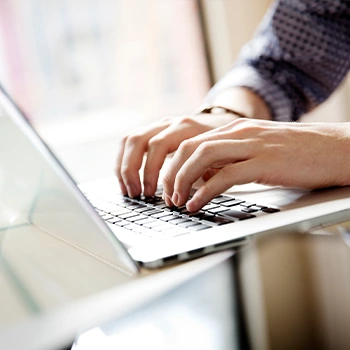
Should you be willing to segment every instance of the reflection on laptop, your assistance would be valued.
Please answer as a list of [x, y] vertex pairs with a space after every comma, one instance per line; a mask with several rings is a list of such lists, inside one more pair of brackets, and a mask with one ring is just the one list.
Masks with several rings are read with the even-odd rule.
[[253, 185], [235, 187], [232, 192], [215, 198], [198, 213], [189, 213], [184, 207], [176, 208], [167, 208], [158, 191], [154, 197], [132, 199], [120, 196], [116, 179], [105, 180], [80, 185], [81, 191], [3, 90], [0, 90], [0, 121], [2, 133], [0, 153], [0, 188], [2, 195], [2, 204], [12, 216], [4, 216], [1, 223], [2, 228], [12, 228], [14, 216], [17, 224], [35, 225], [39, 229], [64, 241], [130, 274], [135, 274], [140, 266], [155, 268], [201, 256], [209, 253], [243, 244], [253, 234], [310, 228], [350, 218], [349, 199], [350, 191], [348, 187], [316, 191], [296, 190]]

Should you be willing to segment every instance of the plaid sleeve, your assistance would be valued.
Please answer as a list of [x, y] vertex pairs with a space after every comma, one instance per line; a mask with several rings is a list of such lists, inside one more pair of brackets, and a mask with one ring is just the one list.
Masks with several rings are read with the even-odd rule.
[[274, 120], [283, 121], [297, 121], [299, 117], [327, 99], [344, 78], [350, 67], [350, 0], [279, 0], [270, 9], [262, 21], [254, 38], [244, 46], [236, 63], [233, 67], [209, 92], [206, 98], [208, 103], [220, 92], [228, 88], [242, 86], [250, 89], [262, 97], [269, 107]]

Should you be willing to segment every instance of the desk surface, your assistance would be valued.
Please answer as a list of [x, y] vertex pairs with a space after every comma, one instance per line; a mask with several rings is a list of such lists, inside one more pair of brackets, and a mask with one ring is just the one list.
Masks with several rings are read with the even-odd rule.
[[154, 272], [142, 271], [140, 275], [133, 278], [123, 275], [120, 271], [81, 251], [51, 236], [41, 232], [21, 229], [13, 233], [3, 248], [0, 267], [1, 288], [0, 293], [0, 340], [1, 348], [16, 349], [38, 349], [58, 348], [74, 338], [76, 333], [90, 328], [113, 317], [118, 317], [154, 299], [213, 267], [222, 263], [231, 256], [233, 252], [227, 252]]
[[[76, 251], [77, 264], [71, 265], [68, 250], [61, 264], [56, 264], [63, 251], [58, 248], [52, 249], [52, 260], [47, 260], [46, 271], [56, 269], [57, 285], [52, 279], [44, 284], [49, 288], [38, 312], [29, 312], [25, 299], [17, 311], [9, 293], [7, 302], [1, 302], [2, 319], [6, 313], [20, 318], [0, 327], [0, 348], [23, 349], [24, 343], [26, 349], [60, 349], [72, 342], [77, 333], [82, 333], [77, 340], [75, 350], [83, 349], [86, 342], [98, 341], [105, 346], [100, 349], [123, 348], [126, 337], [134, 339], [130, 349], [139, 349], [140, 342], [158, 344], [154, 349], [169, 349], [169, 340], [185, 349], [193, 348], [198, 332], [188, 332], [188, 328], [192, 327], [207, 335], [203, 338], [208, 346], [202, 349], [239, 349], [243, 345], [253, 349], [277, 349], [286, 348], [309, 349], [349, 348], [350, 340], [348, 326], [350, 319], [350, 273], [350, 250], [346, 242], [350, 231], [350, 223], [308, 234], [281, 234], [257, 238], [235, 253], [229, 251], [209, 256], [153, 273], [145, 272], [122, 284], [116, 271], [89, 256], [83, 257]], [[194, 338], [182, 345], [178, 342], [186, 335], [186, 339], [192, 334]], [[3, 298], [7, 290], [3, 283], [0, 294]], [[65, 291], [64, 298], [58, 298], [58, 290]], [[29, 255], [34, 252], [27, 241]], [[222, 345], [223, 338], [228, 346]]]

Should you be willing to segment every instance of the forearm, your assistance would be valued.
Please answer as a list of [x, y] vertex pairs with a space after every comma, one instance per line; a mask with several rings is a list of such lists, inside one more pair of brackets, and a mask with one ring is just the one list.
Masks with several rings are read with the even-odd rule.
[[239, 58], [232, 70], [213, 87], [206, 98], [208, 103], [226, 90], [239, 86], [247, 88], [260, 96], [268, 106], [273, 120], [282, 121], [294, 121], [328, 98], [345, 76], [350, 66], [350, 61], [348, 53], [350, 46], [349, 38], [350, 32], [350, 2], [345, 0], [328, 0], [320, 2], [315, 0], [278, 0], [266, 15], [255, 36], [242, 50]]

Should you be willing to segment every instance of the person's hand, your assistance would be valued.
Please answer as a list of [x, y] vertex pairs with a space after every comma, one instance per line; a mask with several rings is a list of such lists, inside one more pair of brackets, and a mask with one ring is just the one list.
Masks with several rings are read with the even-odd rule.
[[[170, 163], [163, 180], [164, 193], [165, 197], [177, 206], [186, 204], [188, 211], [197, 211], [213, 198], [235, 185], [253, 182], [270, 185], [277, 185], [312, 189], [325, 187], [350, 185], [350, 123], [326, 123], [318, 124], [286, 123], [246, 119], [239, 119], [227, 125], [192, 138], [181, 143]], [[203, 176], [207, 180], [196, 192], [192, 199], [188, 201], [191, 188], [195, 182]]]
[[232, 114], [202, 114], [190, 117], [165, 118], [140, 131], [125, 137], [122, 140], [117, 158], [116, 173], [122, 193], [131, 197], [137, 197], [142, 193], [142, 189], [139, 171], [143, 162], [144, 155], [147, 154], [146, 161], [144, 166], [143, 185], [143, 194], [146, 196], [151, 196], [155, 193], [160, 170], [168, 154], [174, 152], [183, 141], [228, 123], [237, 118]]

